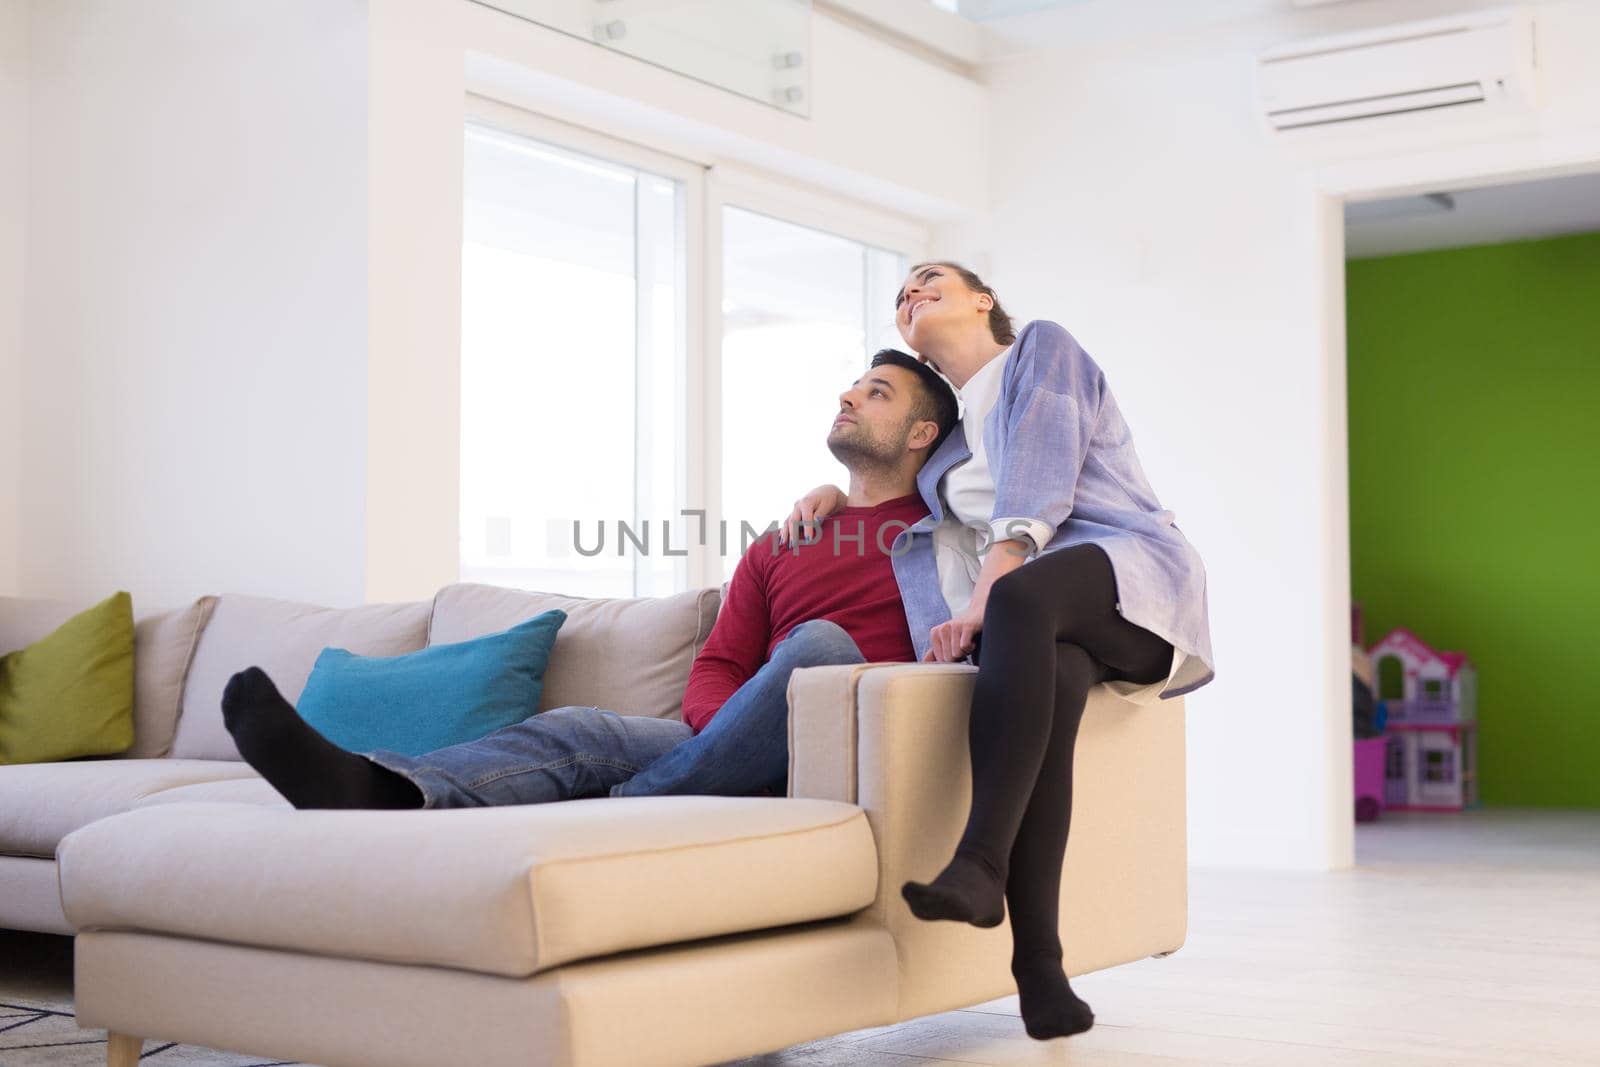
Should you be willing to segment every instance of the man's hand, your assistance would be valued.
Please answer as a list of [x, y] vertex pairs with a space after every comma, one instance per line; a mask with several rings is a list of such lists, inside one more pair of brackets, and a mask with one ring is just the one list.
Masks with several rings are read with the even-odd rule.
[[930, 633], [930, 648], [923, 658], [923, 662], [959, 662], [971, 652], [975, 645], [974, 638], [983, 628], [983, 604], [970, 605], [957, 617], [933, 627]]

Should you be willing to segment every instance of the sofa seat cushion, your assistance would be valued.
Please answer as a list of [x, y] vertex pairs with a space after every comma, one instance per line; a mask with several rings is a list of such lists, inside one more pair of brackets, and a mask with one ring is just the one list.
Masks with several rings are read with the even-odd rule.
[[156, 805], [199, 802], [248, 804], [291, 809], [292, 805], [262, 777], [252, 775], [247, 777], [197, 783], [164, 790], [147, 796], [132, 806], [141, 808]]
[[64, 909], [76, 929], [130, 930], [358, 959], [435, 965], [520, 978], [573, 961], [629, 950], [841, 916], [870, 905], [876, 891], [876, 850], [864, 812], [854, 805], [822, 800], [754, 797], [670, 796], [592, 799], [501, 808], [406, 811], [294, 811], [239, 804], [156, 804], [93, 824], [67, 837], [59, 851]]
[[0, 767], [0, 854], [53, 857], [59, 841], [67, 834], [98, 819], [129, 810], [148, 797], [174, 787], [256, 775], [249, 766], [240, 762], [160, 759], [119, 759], [74, 761]]

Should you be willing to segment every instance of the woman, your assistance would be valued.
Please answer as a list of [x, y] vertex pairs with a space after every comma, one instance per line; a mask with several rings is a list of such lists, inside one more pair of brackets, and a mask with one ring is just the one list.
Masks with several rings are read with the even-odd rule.
[[[951, 380], [963, 399], [963, 421], [925, 466], [918, 484], [932, 515], [917, 527], [896, 568], [919, 656], [948, 663], [970, 656], [978, 663], [969, 728], [974, 793], [968, 823], [951, 861], [931, 883], [906, 882], [901, 891], [916, 916], [996, 926], [1011, 909], [1013, 965], [1026, 1032], [1039, 1040], [1088, 1030], [1094, 1017], [1064, 976], [1058, 926], [1061, 871], [1071, 814], [1073, 750], [1089, 690], [1101, 681], [1141, 704], [1192, 691], [1213, 678], [1203, 564], [1151, 490], [1135, 452], [1131, 436], [1099, 367], [1061, 326], [1039, 319], [1017, 331], [992, 290], [970, 271], [945, 261], [916, 266], [897, 297], [896, 322], [906, 344]], [[830, 513], [842, 503], [839, 489], [826, 485], [797, 502], [789, 527]], [[965, 537], [966, 549], [952, 551], [948, 542]]]

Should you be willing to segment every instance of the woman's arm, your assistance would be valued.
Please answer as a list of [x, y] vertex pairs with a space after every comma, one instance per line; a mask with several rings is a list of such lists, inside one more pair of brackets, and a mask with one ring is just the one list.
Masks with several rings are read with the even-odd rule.
[[988, 596], [995, 582], [1024, 564], [1036, 550], [1028, 541], [1014, 539], [994, 543], [985, 557], [975, 584], [973, 595], [966, 608], [954, 618], [933, 628], [930, 632], [930, 648], [923, 660], [937, 662], [957, 662], [970, 653], [974, 645], [973, 637], [981, 630]]
[[1100, 409], [1104, 386], [1103, 372], [1063, 327], [1053, 322], [1038, 319], [1023, 330], [1001, 400], [1004, 408], [1001, 468], [996, 473], [996, 499], [992, 516], [996, 541], [1025, 534], [1040, 552], [1072, 511], [1078, 477], [1084, 464]]

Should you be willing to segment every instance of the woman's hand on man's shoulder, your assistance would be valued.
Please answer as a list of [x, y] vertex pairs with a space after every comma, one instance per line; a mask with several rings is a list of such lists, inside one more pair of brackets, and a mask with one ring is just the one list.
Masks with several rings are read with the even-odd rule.
[[833, 485], [827, 484], [812, 490], [796, 501], [792, 510], [775, 535], [778, 545], [785, 546], [791, 542], [804, 543], [801, 536], [803, 532], [809, 536], [814, 530], [816, 524], [843, 506], [847, 498], [846, 492]]

